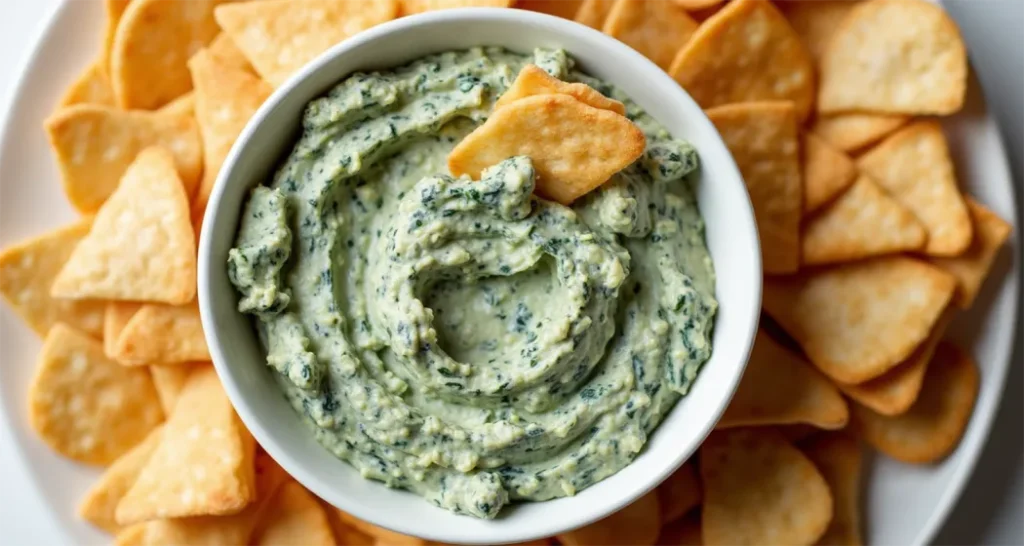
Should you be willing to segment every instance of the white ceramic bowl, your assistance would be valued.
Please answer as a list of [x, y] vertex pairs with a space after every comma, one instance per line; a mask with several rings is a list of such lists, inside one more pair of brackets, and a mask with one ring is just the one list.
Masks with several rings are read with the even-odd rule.
[[[695, 102], [662, 70], [626, 45], [589, 28], [563, 19], [521, 10], [459, 9], [406, 17], [374, 28], [333, 47], [277, 89], [246, 127], [223, 166], [206, 213], [199, 253], [199, 300], [207, 339], [216, 368], [238, 413], [256, 439], [277, 462], [307, 488], [330, 503], [362, 519], [399, 532], [448, 543], [507, 543], [553, 535], [591, 522], [617, 510], [653, 488], [690, 457], [722, 414], [743, 372], [758, 323], [761, 291], [760, 249], [752, 209], [740, 173], [716, 131]], [[712, 357], [703, 367], [693, 389], [665, 419], [635, 462], [615, 475], [570, 498], [509, 506], [496, 520], [484, 521], [449, 513], [408, 492], [389, 489], [378, 482], [365, 480], [351, 467], [322, 448], [283, 397], [273, 379], [249, 318], [236, 311], [237, 296], [226, 275], [226, 258], [235, 236], [240, 211], [249, 188], [266, 181], [296, 141], [304, 106], [354, 71], [392, 68], [430, 53], [492, 44], [527, 53], [537, 47], [566, 49], [585, 72], [616, 84], [678, 137], [689, 140], [699, 152], [702, 166], [695, 190], [707, 227], [707, 241], [717, 274], [716, 293], [720, 306], [714, 329]]]

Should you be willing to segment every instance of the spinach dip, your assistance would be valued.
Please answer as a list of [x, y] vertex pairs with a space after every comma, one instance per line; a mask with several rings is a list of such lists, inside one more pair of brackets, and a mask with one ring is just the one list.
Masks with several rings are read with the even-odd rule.
[[[508, 502], [570, 496], [629, 465], [676, 401], [687, 392], [711, 351], [710, 338], [716, 307], [713, 267], [705, 244], [703, 223], [687, 175], [698, 168], [698, 156], [690, 144], [676, 139], [617, 88], [574, 70], [572, 60], [562, 51], [537, 50], [531, 57], [493, 47], [431, 55], [392, 71], [354, 74], [306, 107], [298, 142], [269, 182], [252, 190], [226, 267], [240, 295], [239, 310], [252, 316], [285, 396], [326, 448], [369, 478], [418, 493], [440, 507], [481, 518], [494, 518]], [[446, 174], [448, 151], [483, 120], [523, 66], [532, 62], [559, 79], [585, 83], [626, 105], [628, 117], [647, 134], [647, 148], [641, 159], [568, 208], [533, 196], [534, 172], [529, 157], [513, 157], [489, 168], [478, 182]]]

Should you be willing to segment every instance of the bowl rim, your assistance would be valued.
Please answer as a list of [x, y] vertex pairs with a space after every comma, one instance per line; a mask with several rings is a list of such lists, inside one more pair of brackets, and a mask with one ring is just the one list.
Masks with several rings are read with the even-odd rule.
[[[343, 493], [332, 484], [325, 484], [306, 468], [291, 446], [282, 445], [271, 431], [261, 423], [250, 406], [250, 398], [234, 378], [228, 349], [219, 337], [214, 299], [238, 296], [217, 294], [210, 286], [214, 268], [211, 257], [214, 240], [224, 236], [211, 229], [201, 230], [198, 250], [198, 299], [204, 332], [215, 369], [236, 412], [262, 448], [288, 473], [308, 489], [333, 505], [358, 518], [390, 530], [436, 541], [465, 544], [522, 542], [550, 536], [587, 525], [629, 504], [652, 490], [691, 457], [721, 417], [735, 392], [750, 356], [759, 322], [762, 290], [762, 268], [760, 244], [752, 205], [747, 195], [745, 203], [737, 203], [740, 215], [749, 218], [749, 229], [743, 229], [747, 251], [754, 253], [752, 266], [748, 274], [752, 297], [746, 309], [739, 313], [745, 325], [739, 351], [742, 358], [724, 390], [727, 394], [711, 412], [714, 417], [701, 425], [692, 449], [683, 450], [664, 468], [649, 471], [642, 484], [636, 484], [609, 508], [574, 511], [574, 516], [550, 522], [535, 529], [516, 529], [495, 520], [494, 532], [471, 534], [438, 527], [428, 530], [411, 528], [398, 514], [386, 520], [364, 509], [357, 496]], [[563, 37], [576, 34], [573, 39], [601, 42], [600, 47], [613, 50], [639, 66], [636, 70], [650, 73], [652, 69], [674, 85], [673, 99], [690, 103], [691, 109], [701, 114], [696, 123], [712, 124], [689, 95], [666, 73], [646, 58], [619, 41], [578, 23], [549, 15], [520, 9], [492, 8], [457, 8], [402, 17], [376, 26], [336, 44], [300, 69], [274, 91], [251, 118], [234, 143], [217, 176], [202, 221], [203, 225], [214, 227], [223, 207], [221, 201], [240, 157], [271, 112], [305, 81], [322, 70], [328, 69], [334, 60], [369, 44], [418, 27], [456, 21], [522, 25], [542, 24]], [[718, 167], [731, 170], [730, 177], [742, 182], [742, 177], [730, 153]], [[289, 140], [282, 146], [281, 155], [294, 142]], [[717, 329], [721, 320], [720, 308], [714, 322]], [[634, 460], [616, 474], [636, 465]], [[339, 75], [335, 81], [340, 81], [352, 72]], [[718, 144], [728, 152], [718, 135]], [[410, 56], [410, 62], [423, 56]], [[614, 474], [602, 481], [613, 480]]]

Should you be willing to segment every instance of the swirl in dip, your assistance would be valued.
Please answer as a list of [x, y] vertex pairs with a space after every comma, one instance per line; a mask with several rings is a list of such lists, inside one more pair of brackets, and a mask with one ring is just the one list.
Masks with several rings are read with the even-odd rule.
[[[416, 492], [443, 508], [483, 518], [492, 518], [511, 500], [544, 500], [574, 494], [629, 465], [674, 403], [688, 391], [711, 350], [710, 338], [716, 306], [713, 269], [704, 241], [704, 228], [687, 175], [697, 168], [698, 156], [614, 87], [576, 71], [564, 52], [538, 50], [531, 57], [493, 47], [431, 55], [392, 71], [352, 75], [306, 108], [301, 137], [268, 185], [252, 190], [228, 264], [230, 279], [241, 294], [239, 309], [254, 316], [270, 364], [288, 400], [310, 425], [321, 444], [367, 477]], [[530, 61], [562, 80], [583, 82], [626, 104], [627, 114], [648, 136], [644, 156], [569, 208], [533, 196], [534, 172], [529, 157], [512, 157], [486, 170], [479, 181], [448, 176], [445, 166], [449, 150], [487, 117], [494, 102]]]

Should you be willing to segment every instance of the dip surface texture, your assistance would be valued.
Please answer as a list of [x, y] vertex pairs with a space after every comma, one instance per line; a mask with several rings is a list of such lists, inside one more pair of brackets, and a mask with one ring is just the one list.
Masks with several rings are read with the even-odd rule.
[[[229, 277], [241, 294], [239, 310], [254, 315], [268, 359], [289, 402], [307, 419], [321, 444], [368, 477], [416, 492], [443, 508], [491, 519], [511, 500], [542, 500], [571, 495], [621, 470], [640, 453], [649, 435], [690, 386], [711, 351], [710, 338], [716, 307], [713, 269], [704, 241], [704, 228], [687, 175], [697, 168], [698, 158], [690, 144], [670, 138], [666, 130], [614, 87], [575, 71], [564, 52], [539, 50], [532, 56], [485, 48], [429, 56], [394, 71], [352, 75], [306, 108], [301, 137], [270, 183], [252, 190], [228, 264]], [[487, 170], [478, 182], [446, 175], [446, 156], [458, 141], [486, 118], [494, 102], [529, 62], [566, 81], [581, 81], [626, 104], [628, 117], [645, 131], [649, 143], [642, 158], [569, 208], [533, 196], [534, 172], [528, 157], [513, 157]]]

